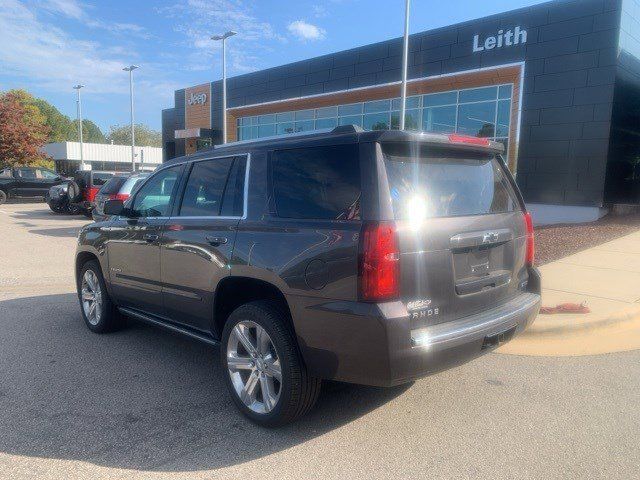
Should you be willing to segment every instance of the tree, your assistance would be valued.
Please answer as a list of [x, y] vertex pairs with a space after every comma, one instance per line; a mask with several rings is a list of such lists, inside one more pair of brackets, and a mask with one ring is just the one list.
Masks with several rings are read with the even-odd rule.
[[[149, 146], [162, 147], [162, 133], [151, 129], [145, 125], [141, 124], [135, 124], [135, 146]], [[108, 142], [121, 145], [131, 145], [131, 135], [130, 126], [115, 125], [110, 127], [110, 131], [106, 138]]]
[[[83, 127], [83, 142], [92, 143], [107, 143], [106, 137], [96, 124], [90, 120], [83, 119], [82, 123]], [[78, 121], [74, 120], [71, 124], [70, 132], [67, 136], [67, 141], [79, 141], [78, 128]]]
[[46, 142], [51, 129], [45, 123], [45, 118], [37, 107], [30, 105], [25, 106], [21, 101], [21, 97], [13, 91], [0, 96], [0, 163], [12, 166], [25, 166], [38, 164], [48, 158], [40, 150]]
[[[44, 119], [45, 124], [51, 129], [46, 143], [56, 142], [75, 141], [79, 141], [77, 120], [71, 120], [68, 116], [64, 115], [54, 106], [45, 100], [40, 98], [35, 97], [25, 90], [12, 90], [7, 93], [14, 94], [20, 103], [24, 106], [30, 108], [37, 108]], [[106, 143], [106, 139], [103, 133], [92, 120], [83, 119], [83, 141], [90, 143]]]

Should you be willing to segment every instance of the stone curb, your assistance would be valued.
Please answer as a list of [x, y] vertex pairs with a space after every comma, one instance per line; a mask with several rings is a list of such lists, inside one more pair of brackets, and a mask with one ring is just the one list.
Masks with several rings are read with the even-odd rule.
[[619, 324], [636, 320], [640, 318], [640, 305], [634, 305], [630, 307], [608, 315], [589, 318], [584, 320], [580, 319], [580, 315], [539, 315], [533, 323], [519, 336], [524, 337], [563, 335], [574, 333], [583, 333], [587, 331], [593, 331]]

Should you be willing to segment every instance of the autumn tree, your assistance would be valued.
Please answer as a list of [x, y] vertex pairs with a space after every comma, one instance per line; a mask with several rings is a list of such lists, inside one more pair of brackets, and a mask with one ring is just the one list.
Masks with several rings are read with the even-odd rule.
[[47, 161], [46, 155], [42, 153], [41, 149], [47, 141], [50, 129], [45, 122], [45, 118], [37, 107], [30, 105], [24, 105], [21, 101], [20, 96], [13, 92], [0, 95], [0, 163], [11, 166], [40, 165]]

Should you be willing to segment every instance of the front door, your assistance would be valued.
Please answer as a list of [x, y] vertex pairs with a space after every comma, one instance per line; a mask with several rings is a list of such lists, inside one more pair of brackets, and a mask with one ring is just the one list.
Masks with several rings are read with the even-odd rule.
[[169, 217], [178, 186], [183, 166], [176, 166], [159, 171], [148, 179], [125, 209], [126, 216], [117, 217], [110, 225], [109, 240], [107, 244], [109, 267], [109, 274], [114, 296], [120, 305], [157, 315], [163, 315], [161, 292], [160, 257], [160, 241], [163, 227]]
[[244, 185], [247, 160], [245, 156], [212, 159], [194, 162], [186, 182], [181, 203], [175, 214], [168, 222], [164, 231], [161, 244], [161, 263], [164, 304], [167, 316], [174, 321], [210, 333], [212, 325], [214, 296], [218, 283], [228, 274], [238, 224], [244, 212]]

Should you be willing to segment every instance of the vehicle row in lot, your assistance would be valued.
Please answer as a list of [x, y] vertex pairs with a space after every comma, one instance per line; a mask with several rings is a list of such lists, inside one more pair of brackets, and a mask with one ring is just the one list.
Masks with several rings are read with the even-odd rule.
[[103, 213], [111, 219], [85, 226], [79, 233], [75, 272], [81, 311], [87, 327], [98, 334], [120, 328], [123, 314], [211, 344], [219, 344], [225, 380], [235, 405], [251, 420], [270, 427], [295, 420], [313, 407], [323, 379], [383, 386], [397, 385], [470, 360], [513, 338], [533, 321], [540, 307], [540, 277], [533, 263], [534, 249], [532, 224], [514, 180], [501, 158], [502, 146], [484, 139], [393, 131], [365, 132], [351, 125], [328, 131], [229, 144], [165, 163], [125, 200], [106, 200]]
[[15, 198], [44, 198], [51, 187], [65, 183], [67, 180], [60, 175], [48, 169], [41, 167], [21, 167], [15, 168], [7, 167], [0, 170], [0, 204], [5, 203], [8, 199]]
[[115, 176], [125, 176], [129, 174], [122, 172], [112, 172], [100, 171], [80, 170], [75, 173], [73, 179], [62, 184], [51, 187], [45, 196], [45, 200], [53, 212], [58, 213], [83, 214], [90, 218], [92, 214], [93, 204], [95, 198], [99, 190], [106, 184], [108, 180]]

